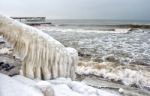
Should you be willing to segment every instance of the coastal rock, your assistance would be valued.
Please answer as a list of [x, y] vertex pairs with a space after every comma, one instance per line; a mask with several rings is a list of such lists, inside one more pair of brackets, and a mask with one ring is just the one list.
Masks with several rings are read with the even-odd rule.
[[12, 49], [9, 43], [7, 42], [0, 36], [0, 73], [1, 73], [11, 76], [20, 74], [19, 73], [19, 71], [21, 67], [21, 60], [20, 59], [15, 57], [14, 55], [13, 57], [12, 50]]
[[8, 55], [3, 54], [1, 55], [0, 56], [0, 73], [1, 73], [11, 76], [20, 74], [19, 73], [19, 71], [21, 67], [21, 61], [20, 60], [13, 57], [14, 56]]

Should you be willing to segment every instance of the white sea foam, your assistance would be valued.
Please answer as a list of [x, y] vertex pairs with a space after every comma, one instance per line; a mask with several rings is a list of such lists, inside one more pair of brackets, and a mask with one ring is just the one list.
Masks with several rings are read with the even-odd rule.
[[114, 29], [114, 31], [108, 30], [110, 29], [106, 30], [108, 29], [104, 30], [96, 29], [91, 29], [77, 28], [69, 28], [55, 27], [36, 27], [38, 28], [42, 30], [42, 31], [46, 31], [59, 32], [75, 32], [86, 33], [90, 32], [99, 33], [125, 33], [129, 32], [129, 29], [128, 28], [124, 29]]
[[149, 90], [150, 86], [150, 72], [149, 72], [146, 70], [135, 70], [127, 68], [122, 67], [121, 65], [117, 67], [115, 66], [116, 67], [111, 66], [111, 62], [110, 65], [108, 62], [98, 63], [86, 64], [88, 62], [82, 62], [81, 66], [79, 66], [78, 65], [77, 70], [76, 72], [81, 75], [87, 75], [91, 74], [102, 77], [106, 79], [116, 81], [120, 81], [125, 85], [129, 86], [134, 85], [136, 85], [141, 88], [148, 88]]

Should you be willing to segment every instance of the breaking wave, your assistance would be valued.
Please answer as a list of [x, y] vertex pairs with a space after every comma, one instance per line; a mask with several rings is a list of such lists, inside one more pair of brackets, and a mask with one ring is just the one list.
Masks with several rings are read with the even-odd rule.
[[74, 32], [87, 33], [91, 32], [98, 33], [128, 33], [130, 29], [129, 28], [125, 28], [121, 29], [122, 28], [118, 29], [120, 28], [114, 29], [112, 28], [108, 29], [102, 28], [104, 29], [95, 29], [81, 28], [65, 28], [51, 27], [37, 27], [43, 31], [59, 32]]

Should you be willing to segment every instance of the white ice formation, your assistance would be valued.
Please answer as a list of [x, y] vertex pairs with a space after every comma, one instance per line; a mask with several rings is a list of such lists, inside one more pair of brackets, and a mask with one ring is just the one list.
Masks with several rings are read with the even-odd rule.
[[[75, 76], [75, 71], [74, 73], [75, 67], [74, 67], [78, 62], [78, 55], [76, 50], [72, 48], [66, 48], [59, 42], [50, 36], [43, 32], [37, 29], [27, 25], [23, 24], [8, 17], [3, 15], [0, 15], [0, 35], [2, 35], [13, 47], [14, 48], [13, 53], [21, 58], [22, 62], [21, 74], [27, 77], [34, 79], [34, 78], [39, 79], [43, 79], [48, 80], [46, 79], [51, 79], [59, 77], [70, 77], [73, 79]], [[71, 53], [74, 52], [76, 53]]]
[[120, 96], [120, 95], [111, 91], [94, 88], [83, 83], [84, 82], [73, 81], [69, 78], [59, 78], [52, 80], [43, 81], [39, 80], [32, 80], [28, 78], [24, 77], [20, 75], [19, 75], [12, 77], [12, 78], [2, 74], [0, 74], [0, 96]]

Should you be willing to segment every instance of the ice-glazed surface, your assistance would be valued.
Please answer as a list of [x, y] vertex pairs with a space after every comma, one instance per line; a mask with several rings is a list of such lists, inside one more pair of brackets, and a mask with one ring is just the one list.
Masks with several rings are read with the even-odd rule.
[[95, 60], [97, 59], [100, 61], [107, 61], [116, 62], [122, 64], [131, 64], [129, 63], [136, 64], [150, 64], [150, 45], [149, 47], [150, 41], [150, 31], [148, 30], [142, 31], [144, 30], [139, 29], [137, 30], [130, 31], [127, 33], [114, 33], [108, 32], [104, 33], [90, 32], [83, 32], [85, 33], [79, 32], [68, 32], [48, 31], [44, 31], [62, 43], [66, 46], [70, 46], [75, 48], [79, 51], [79, 55], [87, 57], [93, 59], [91, 60]]
[[[48, 86], [55, 90], [54, 91], [55, 96], [120, 96], [119, 93], [120, 92], [116, 93], [110, 91], [98, 89], [91, 87], [87, 85], [82, 82], [75, 81], [71, 81], [71, 79], [61, 78], [60, 78], [53, 80], [44, 81], [32, 80], [22, 76], [19, 76], [19, 75], [12, 78], [4, 75], [2, 74], [0, 74], [0, 85], [1, 83], [0, 90], [0, 96], [54, 96], [52, 95], [48, 95], [42, 94], [40, 90], [38, 90], [37, 83], [40, 87], [42, 84], [42, 88], [44, 86], [50, 85]], [[41, 84], [38, 83], [42, 82]]]
[[[10, 43], [13, 48], [13, 54], [14, 54], [20, 57], [22, 61], [22, 66], [20, 70], [20, 73], [25, 76], [29, 78], [35, 78], [47, 80], [54, 78], [61, 77], [71, 77], [73, 80], [75, 76], [75, 72], [72, 70], [75, 70], [75, 65], [77, 65], [78, 59], [77, 51], [74, 51], [76, 55], [70, 55], [72, 54], [70, 50], [76, 50], [72, 48], [73, 49], [67, 50], [64, 46], [64, 45], [47, 34], [38, 29], [24, 24], [20, 22], [14, 20], [6, 16], [0, 14], [0, 35], [2, 35], [4, 39], [5, 39]], [[1, 53], [4, 54], [9, 53], [9, 49], [5, 48], [0, 50], [0, 55]]]

